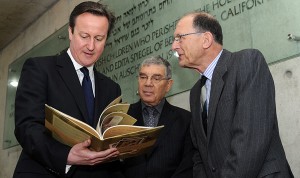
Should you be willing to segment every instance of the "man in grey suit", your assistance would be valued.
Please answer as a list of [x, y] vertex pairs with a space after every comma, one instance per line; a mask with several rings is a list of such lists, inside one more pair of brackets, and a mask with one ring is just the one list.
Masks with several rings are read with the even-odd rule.
[[[70, 46], [68, 50], [57, 56], [38, 57], [29, 59], [24, 64], [18, 86], [15, 103], [15, 135], [23, 149], [16, 167], [14, 174], [14, 178], [46, 178], [69, 177], [75, 178], [90, 177], [108, 177], [106, 170], [109, 164], [98, 164], [119, 154], [118, 149], [113, 148], [99, 152], [89, 150], [90, 140], [77, 144], [72, 147], [63, 144], [53, 139], [45, 127], [45, 114], [44, 109], [47, 104], [71, 116], [84, 122], [89, 123], [92, 127], [96, 127], [100, 114], [109, 103], [121, 94], [120, 86], [104, 75], [96, 71], [94, 64], [99, 58], [103, 51], [107, 37], [113, 26], [115, 19], [111, 12], [107, 10], [106, 6], [96, 2], [89, 1], [81, 3], [75, 7], [70, 16], [69, 29], [69, 34]], [[94, 102], [94, 105], [87, 105], [87, 95], [85, 95], [84, 82], [89, 84], [91, 97], [89, 101]]]
[[248, 49], [232, 53], [222, 48], [222, 42], [223, 38], [221, 26], [217, 20], [209, 14], [202, 12], [196, 12], [185, 15], [179, 20], [174, 33], [175, 38], [171, 48], [178, 53], [179, 63], [180, 66], [193, 69], [199, 72], [202, 78], [191, 88], [190, 97], [190, 105], [192, 114], [191, 129], [191, 135], [194, 147], [197, 150], [193, 158], [194, 163], [193, 174], [195, 178], [246, 178], [265, 177], [288, 178], [293, 176], [286, 158], [279, 134], [278, 127], [275, 104], [275, 92], [274, 83], [266, 62], [263, 56], [258, 50], [252, 49]]

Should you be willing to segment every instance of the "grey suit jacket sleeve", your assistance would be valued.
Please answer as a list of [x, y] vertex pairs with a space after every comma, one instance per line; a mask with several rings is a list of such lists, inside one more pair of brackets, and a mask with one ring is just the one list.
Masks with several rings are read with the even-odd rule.
[[200, 80], [192, 87], [190, 95], [190, 105], [192, 113], [191, 130], [191, 136], [196, 152], [193, 158], [194, 163], [193, 172], [195, 177], [224, 178], [233, 177], [244, 178], [263, 177], [267, 176], [274, 177], [292, 177], [280, 138], [278, 128], [275, 101], [275, 89], [273, 80], [267, 64], [263, 56], [258, 50], [250, 49], [232, 53], [224, 49], [214, 70], [212, 79], [207, 124], [207, 134], [205, 134], [202, 124], [200, 101]]
[[[268, 153], [273, 136], [273, 130], [276, 120], [275, 97], [275, 92], [273, 80], [263, 56], [259, 51], [249, 50], [234, 54], [233, 59], [243, 59], [238, 62], [232, 62], [232, 67], [236, 69], [236, 73], [235, 78], [228, 78], [227, 82], [237, 86], [236, 89], [236, 101], [234, 100], [230, 101], [230, 92], [228, 96], [228, 102], [235, 102], [235, 108], [229, 132], [230, 132], [232, 137], [229, 144], [230, 150], [225, 159], [220, 172], [220, 177], [256, 177], [260, 171], [263, 164]], [[226, 112], [224, 117], [226, 118]]]

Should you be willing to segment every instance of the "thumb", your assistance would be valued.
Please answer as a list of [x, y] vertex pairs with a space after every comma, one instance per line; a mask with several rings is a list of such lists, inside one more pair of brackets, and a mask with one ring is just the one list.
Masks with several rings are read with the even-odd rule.
[[89, 139], [87, 140], [86, 140], [83, 142], [82, 143], [83, 147], [89, 147], [91, 143], [91, 140]]

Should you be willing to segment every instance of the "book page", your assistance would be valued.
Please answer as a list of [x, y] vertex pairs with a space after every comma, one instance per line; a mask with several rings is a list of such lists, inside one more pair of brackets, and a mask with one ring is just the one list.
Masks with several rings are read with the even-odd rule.
[[96, 130], [100, 135], [101, 133], [101, 125], [103, 121], [104, 118], [109, 114], [113, 112], [122, 112], [127, 113], [127, 112], [129, 108], [130, 104], [126, 103], [118, 103], [116, 104], [106, 108], [101, 114], [98, 121], [97, 125]]
[[99, 120], [100, 122], [98, 123], [102, 123], [103, 119], [110, 113], [115, 112], [120, 112], [127, 113], [129, 108], [130, 104], [126, 103], [119, 103], [117, 104], [116, 104], [106, 108], [102, 113], [100, 116]]
[[118, 125], [133, 125], [136, 121], [136, 119], [135, 119], [129, 115], [125, 113], [121, 112], [113, 112], [106, 115], [106, 116], [103, 120], [100, 126], [100, 127], [96, 128], [99, 129], [99, 128], [101, 129], [96, 131], [100, 133], [101, 138], [103, 138], [102, 135], [105, 130], [113, 126]]

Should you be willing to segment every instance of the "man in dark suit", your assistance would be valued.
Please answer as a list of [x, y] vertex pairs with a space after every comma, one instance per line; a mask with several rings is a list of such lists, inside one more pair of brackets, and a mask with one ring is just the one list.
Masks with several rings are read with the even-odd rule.
[[[19, 83], [16, 95], [15, 106], [15, 135], [23, 149], [16, 167], [14, 174], [14, 178], [38, 178], [45, 177], [49, 178], [60, 177], [106, 177], [105, 171], [107, 164], [98, 164], [118, 154], [118, 151], [114, 148], [99, 152], [89, 151], [90, 140], [75, 145], [71, 148], [53, 139], [47, 130], [44, 126], [45, 118], [44, 108], [46, 103], [47, 104], [75, 118], [88, 123], [95, 128], [100, 114], [103, 110], [110, 102], [121, 94], [120, 86], [94, 69], [94, 64], [99, 58], [103, 51], [107, 37], [113, 25], [115, 18], [102, 4], [94, 2], [83, 2], [75, 7], [70, 16], [69, 27], [70, 48], [65, 52], [58, 56], [40, 57], [29, 59], [24, 64]], [[87, 98], [81, 85], [85, 81], [89, 83], [92, 105], [87, 106]], [[82, 70], [86, 70], [87, 74], [83, 74]]]
[[171, 78], [171, 67], [168, 61], [160, 57], [150, 57], [143, 61], [140, 68], [138, 79], [138, 92], [141, 100], [131, 105], [128, 112], [132, 116], [137, 119], [136, 125], [143, 126], [152, 126], [165, 125], [159, 136], [155, 144], [154, 148], [144, 155], [130, 158], [124, 160], [121, 167], [125, 176], [129, 178], [143, 178], [147, 177], [160, 178], [188, 178], [192, 177], [192, 157], [193, 155], [192, 144], [189, 132], [191, 113], [181, 108], [169, 104], [165, 97], [167, 93], [171, 88], [173, 81]]
[[193, 157], [194, 165], [194, 178], [244, 178], [267, 177], [286, 178], [293, 177], [289, 167], [279, 135], [276, 113], [275, 102], [275, 92], [273, 80], [267, 64], [263, 56], [258, 50], [252, 49], [243, 50], [238, 52], [232, 53], [222, 48], [222, 30], [220, 25], [214, 17], [206, 13], [200, 12], [194, 12], [186, 15], [179, 20], [174, 33], [175, 38], [171, 48], [178, 53], [180, 66], [193, 69], [197, 71], [201, 74], [201, 78], [190, 91], [190, 105], [192, 114], [191, 129], [191, 133], [193, 144], [197, 151]]

